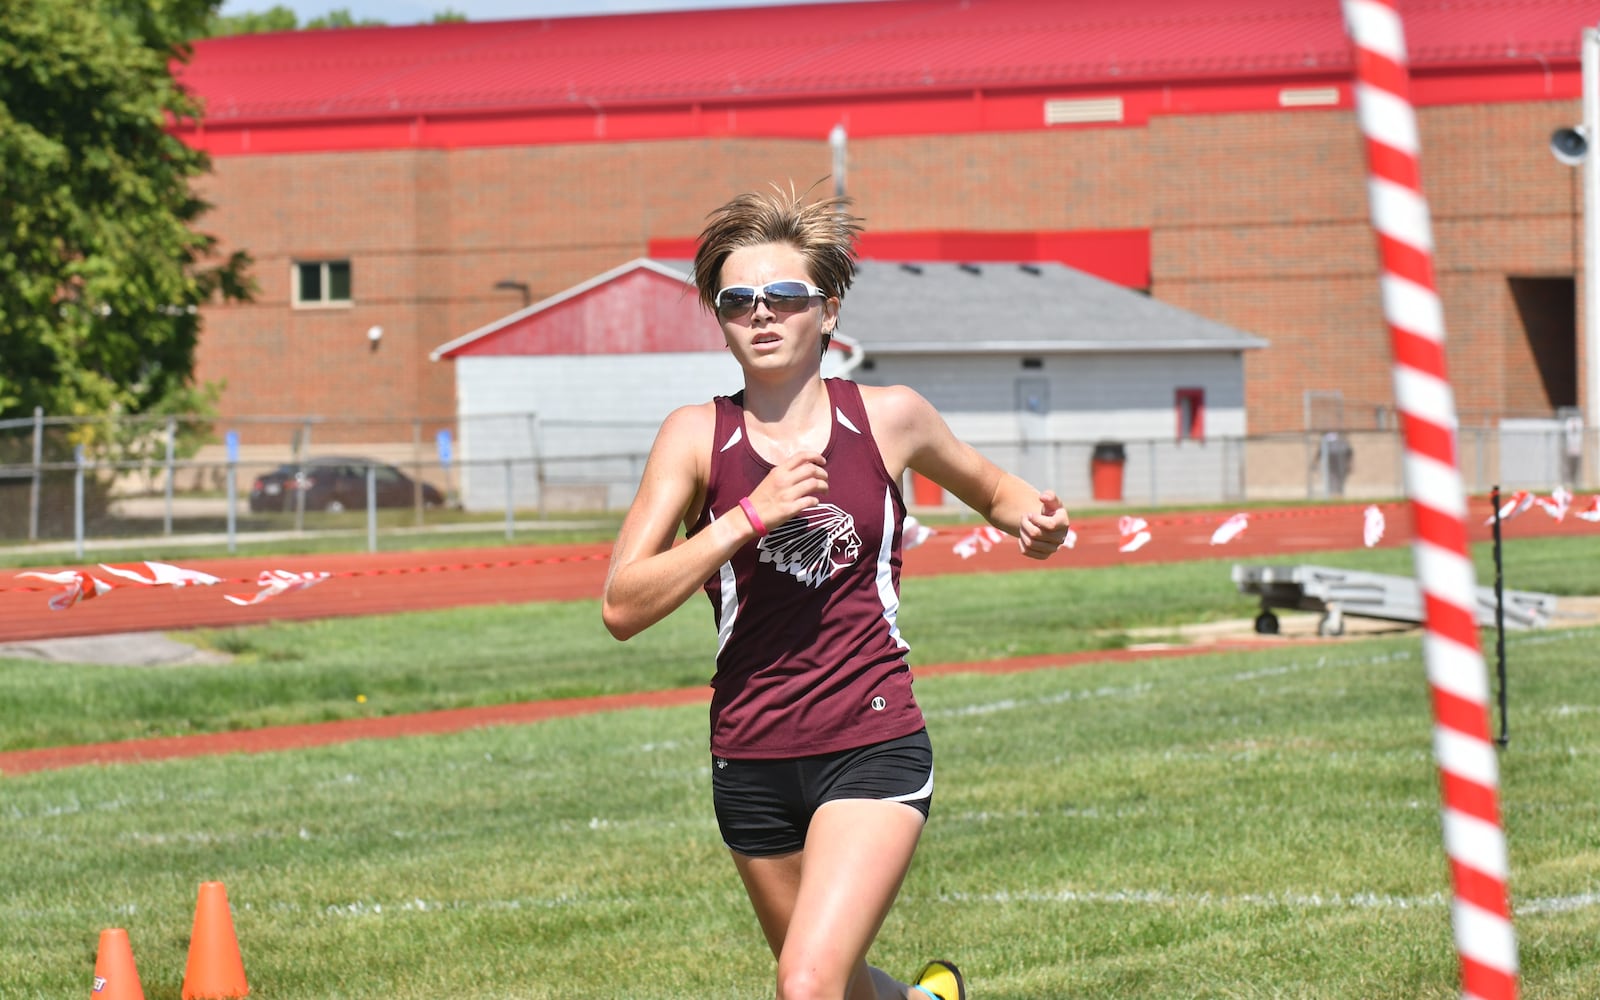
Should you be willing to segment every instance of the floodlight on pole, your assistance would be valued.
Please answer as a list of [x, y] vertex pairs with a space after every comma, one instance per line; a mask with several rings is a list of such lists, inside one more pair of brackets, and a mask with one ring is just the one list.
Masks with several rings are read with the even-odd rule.
[[1582, 124], [1574, 126], [1558, 128], [1552, 133], [1549, 144], [1551, 153], [1558, 162], [1568, 166], [1577, 166], [1582, 163], [1588, 152], [1589, 144], [1587, 130]]
[[832, 152], [832, 172], [835, 197], [843, 197], [846, 193], [846, 181], [847, 159], [846, 153], [847, 139], [847, 131], [841, 122], [832, 127], [829, 134], [829, 142]]

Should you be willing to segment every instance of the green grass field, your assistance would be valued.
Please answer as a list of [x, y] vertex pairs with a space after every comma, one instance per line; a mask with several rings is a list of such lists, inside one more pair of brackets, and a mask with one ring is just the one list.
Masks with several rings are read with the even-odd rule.
[[[770, 995], [771, 962], [716, 832], [709, 801], [703, 705], [279, 753], [67, 770], [0, 778], [0, 998], [54, 998], [86, 992], [101, 928], [128, 928], [149, 1000], [177, 998], [199, 882], [226, 882], [254, 998], [752, 998]], [[1421, 645], [1411, 636], [1000, 675], [935, 675], [916, 684], [940, 757], [934, 819], [873, 960], [904, 975], [937, 953], [966, 968], [974, 998], [1448, 998], [1459, 991]], [[18, 747], [705, 682], [712, 639], [707, 609], [698, 603], [628, 645], [605, 638], [594, 601], [296, 624], [209, 634], [206, 643], [238, 654], [228, 666], [135, 669], [0, 662], [4, 745]], [[1554, 629], [1508, 636], [1511, 741], [1500, 762], [1525, 998], [1592, 1000], [1600, 922], [1600, 681], [1590, 659], [1600, 629]], [[906, 581], [901, 623], [921, 663], [1125, 645], [1125, 629], [1251, 614], [1221, 562]], [[1600, 552], [1570, 540], [1520, 543], [1507, 553], [1507, 586], [1600, 594]], [[1392, 549], [1296, 559], [1406, 573], [1409, 553]]]

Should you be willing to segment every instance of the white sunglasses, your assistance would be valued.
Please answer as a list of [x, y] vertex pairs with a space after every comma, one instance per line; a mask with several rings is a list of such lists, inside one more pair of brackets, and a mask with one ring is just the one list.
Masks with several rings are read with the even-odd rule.
[[726, 320], [734, 319], [751, 313], [758, 299], [764, 300], [773, 312], [798, 312], [808, 308], [811, 298], [827, 296], [825, 291], [806, 282], [797, 280], [778, 280], [762, 286], [740, 285], [727, 286], [718, 292], [714, 301], [714, 307], [719, 318]]

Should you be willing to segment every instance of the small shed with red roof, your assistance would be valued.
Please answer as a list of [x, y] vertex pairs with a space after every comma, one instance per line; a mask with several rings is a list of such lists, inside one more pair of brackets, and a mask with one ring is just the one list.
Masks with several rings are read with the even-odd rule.
[[[687, 267], [641, 258], [626, 263], [439, 346], [429, 354], [433, 361], [453, 361], [460, 437], [461, 500], [468, 509], [504, 506], [508, 487], [518, 507], [613, 509], [627, 506], [656, 428], [673, 408], [738, 390], [741, 372], [725, 348], [717, 322], [701, 307]], [[825, 363], [824, 374], [834, 374], [849, 365], [850, 341], [842, 338]]]

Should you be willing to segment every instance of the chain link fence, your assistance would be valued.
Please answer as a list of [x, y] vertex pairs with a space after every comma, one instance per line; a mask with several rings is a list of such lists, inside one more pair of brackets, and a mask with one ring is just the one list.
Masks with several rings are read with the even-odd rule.
[[[0, 421], [0, 545], [44, 544], [130, 537], [211, 536], [235, 543], [282, 532], [366, 531], [372, 549], [381, 534], [420, 529], [503, 529], [509, 540], [531, 522], [613, 519], [631, 502], [658, 424], [548, 421], [533, 412], [460, 418], [355, 422], [306, 418], [90, 420], [55, 417]], [[997, 464], [1041, 486], [1053, 487], [1072, 508], [1399, 497], [1403, 494], [1403, 447], [1393, 428], [1174, 441], [1170, 438], [1108, 441], [966, 438]], [[1462, 476], [1469, 492], [1486, 493], [1492, 487], [1547, 491], [1561, 484], [1575, 492], [1593, 487], [1600, 437], [1567, 421], [1527, 419], [1461, 429], [1458, 439]], [[920, 509], [959, 506], [931, 484], [908, 476], [906, 498]]]

